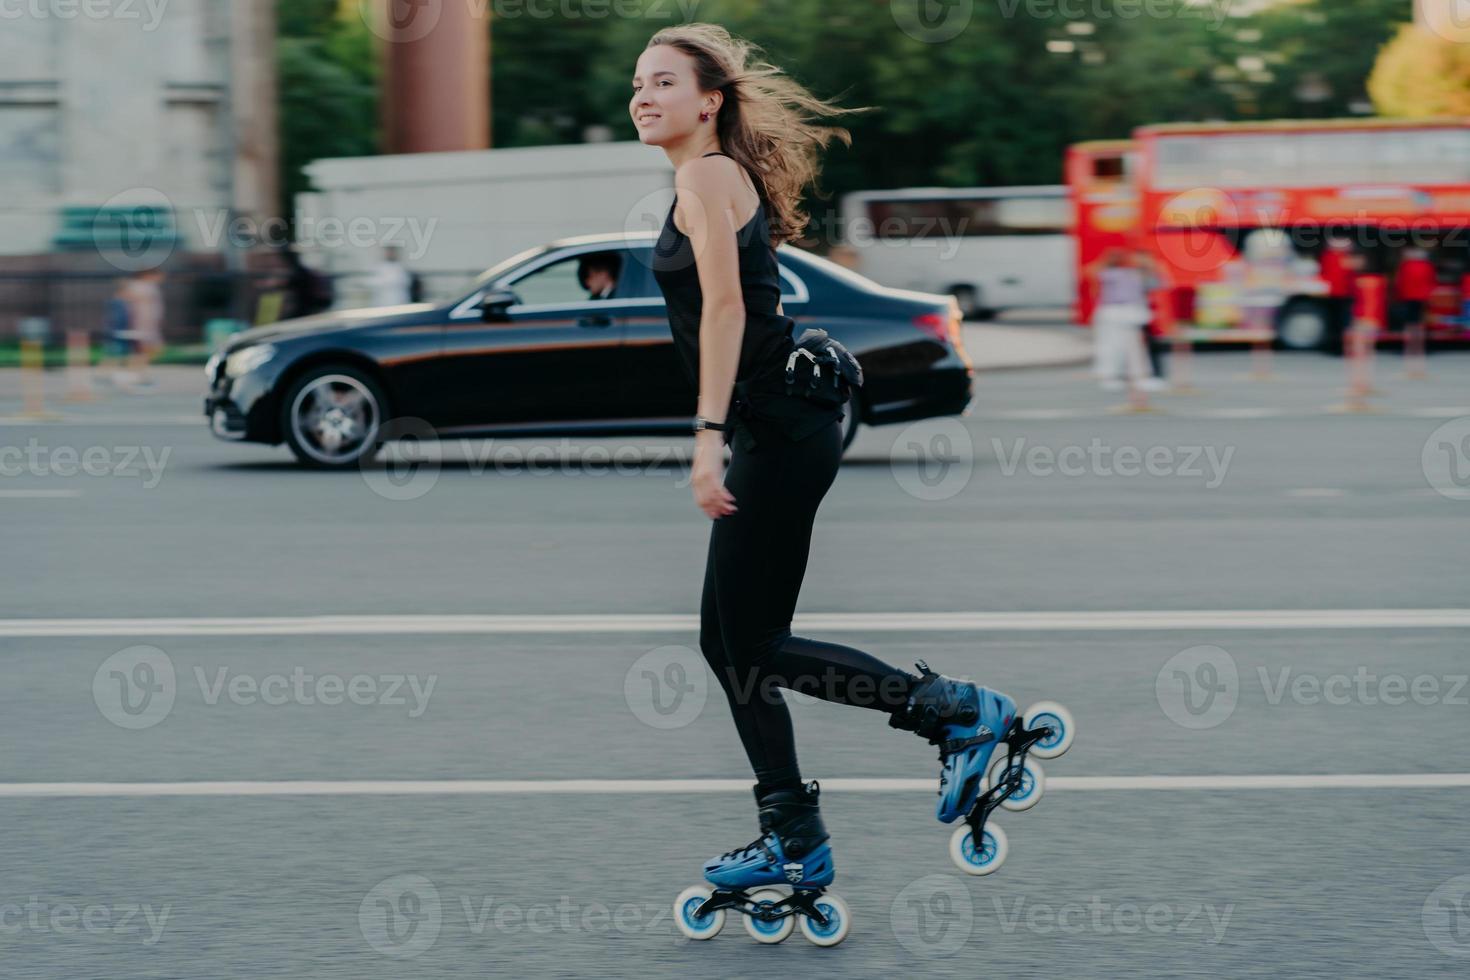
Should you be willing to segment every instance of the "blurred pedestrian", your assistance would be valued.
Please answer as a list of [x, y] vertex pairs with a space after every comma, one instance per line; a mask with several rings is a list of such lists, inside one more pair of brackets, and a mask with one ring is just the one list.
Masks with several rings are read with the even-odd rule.
[[127, 289], [130, 279], [124, 278], [117, 281], [104, 309], [103, 322], [104, 350], [104, 370], [108, 370], [113, 384], [120, 389], [131, 388], [133, 381], [128, 372], [128, 361], [134, 349], [133, 337], [130, 327], [130, 312], [127, 297]]
[[1343, 338], [1352, 320], [1355, 275], [1362, 265], [1361, 259], [1353, 250], [1351, 240], [1337, 233], [1330, 238], [1320, 260], [1319, 278], [1325, 282], [1327, 289], [1325, 300], [1329, 314], [1331, 335], [1329, 339], [1329, 347], [1334, 350], [1340, 350]]
[[1133, 252], [1113, 246], [1082, 270], [1083, 275], [1094, 278], [1097, 283], [1098, 304], [1094, 314], [1094, 374], [1103, 390], [1123, 390], [1129, 380], [1143, 390], [1161, 390], [1166, 384], [1153, 373], [1143, 333], [1154, 317], [1148, 299], [1148, 279], [1140, 261]]
[[165, 311], [165, 301], [162, 286], [165, 276], [161, 267], [136, 272], [117, 294], [126, 305], [128, 320], [127, 334], [131, 341], [131, 347], [127, 357], [127, 369], [119, 386], [137, 392], [146, 392], [155, 388], [156, 384], [149, 372], [150, 363], [164, 347], [162, 328]]
[[286, 316], [292, 318], [310, 316], [330, 309], [335, 301], [335, 291], [330, 278], [306, 265], [296, 247], [292, 245], [282, 249], [282, 257], [286, 264], [286, 292], [291, 306]]
[[1421, 247], [1411, 247], [1405, 250], [1396, 274], [1394, 286], [1396, 300], [1400, 303], [1402, 321], [1406, 330], [1423, 327], [1428, 305], [1438, 284], [1436, 270], [1427, 250]]
[[402, 262], [400, 248], [391, 245], [384, 248], [382, 261], [375, 266], [370, 274], [371, 302], [372, 307], [384, 307], [404, 305], [413, 301], [412, 294], [413, 276]]

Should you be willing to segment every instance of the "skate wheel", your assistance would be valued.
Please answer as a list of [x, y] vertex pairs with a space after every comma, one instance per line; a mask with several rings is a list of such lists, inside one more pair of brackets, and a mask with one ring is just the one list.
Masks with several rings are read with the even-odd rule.
[[681, 892], [675, 901], [673, 907], [675, 924], [680, 933], [691, 940], [708, 940], [719, 934], [725, 923], [726, 911], [722, 909], [696, 917], [696, 911], [714, 893], [708, 885], [693, 885]]
[[815, 899], [815, 904], [829, 922], [822, 926], [805, 914], [799, 914], [800, 926], [804, 936], [815, 945], [823, 947], [830, 947], [841, 943], [847, 936], [850, 930], [851, 918], [847, 905], [838, 895], [826, 893]]
[[1053, 701], [1041, 701], [1029, 707], [1023, 717], [1023, 727], [1029, 731], [1039, 727], [1047, 727], [1053, 729], [1053, 734], [1034, 743], [1029, 752], [1040, 759], [1051, 759], [1061, 756], [1071, 747], [1075, 734], [1075, 723], [1068, 709]]
[[[743, 916], [744, 924], [747, 933], [758, 942], [765, 944], [777, 944], [788, 938], [797, 926], [792, 915], [773, 920], [760, 919], [746, 912]], [[773, 889], [764, 889], [751, 895], [748, 900], [753, 907], [765, 909], [780, 909], [787, 903], [787, 896]]]
[[977, 876], [989, 875], [998, 870], [1007, 858], [1009, 846], [1005, 833], [1000, 827], [992, 822], [987, 822], [983, 832], [983, 845], [977, 848], [974, 843], [972, 830], [968, 824], [957, 827], [950, 840], [950, 855], [957, 867], [969, 874]]
[[[1001, 801], [1000, 806], [1014, 812], [1029, 810], [1039, 802], [1044, 792], [1045, 773], [1036, 761], [1027, 758], [1020, 764], [1021, 770], [1020, 787], [1010, 796]], [[989, 768], [986, 785], [991, 787], [998, 786], [1006, 772], [1009, 757], [998, 755]]]

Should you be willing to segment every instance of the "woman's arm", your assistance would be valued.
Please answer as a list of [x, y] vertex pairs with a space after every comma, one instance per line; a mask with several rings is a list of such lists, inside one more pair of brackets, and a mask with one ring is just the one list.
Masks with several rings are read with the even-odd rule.
[[743, 185], [736, 163], [725, 157], [695, 159], [682, 166], [676, 175], [679, 215], [687, 224], [702, 294], [702, 313], [699, 331], [700, 367], [699, 415], [714, 421], [726, 420], [737, 371], [745, 324], [745, 309], [740, 285], [734, 204]]
[[[680, 197], [675, 217], [686, 224], [702, 293], [702, 308], [699, 335], [700, 352], [698, 414], [710, 420], [729, 422], [731, 396], [738, 369], [746, 316], [739, 274], [736, 207], [745, 185], [737, 164], [725, 156], [692, 159], [676, 172], [676, 189]], [[697, 505], [715, 519], [735, 510], [735, 499], [723, 485], [723, 435], [716, 430], [696, 432], [696, 450], [692, 478]]]

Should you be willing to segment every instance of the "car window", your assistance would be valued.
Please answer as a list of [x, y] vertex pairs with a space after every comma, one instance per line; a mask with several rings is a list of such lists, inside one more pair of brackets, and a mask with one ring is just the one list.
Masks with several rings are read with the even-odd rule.
[[[610, 276], [615, 283], [622, 275], [627, 265], [626, 254], [621, 249], [589, 253], [583, 252], [555, 261], [509, 283], [509, 288], [513, 290], [524, 305], [585, 303], [599, 298], [593, 288], [583, 283], [582, 274], [595, 275], [600, 271]], [[621, 298], [624, 294], [620, 283], [605, 298]]]

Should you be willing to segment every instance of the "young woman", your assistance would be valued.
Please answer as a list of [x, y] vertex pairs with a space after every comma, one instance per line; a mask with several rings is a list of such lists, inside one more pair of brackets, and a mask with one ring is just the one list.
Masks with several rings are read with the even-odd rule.
[[[726, 693], [738, 734], [755, 774], [761, 838], [707, 862], [705, 876], [720, 888], [739, 889], [778, 883], [811, 890], [830, 884], [834, 868], [814, 783], [802, 784], [790, 715], [778, 687], [886, 713], [892, 727], [912, 731], [942, 747], [938, 819], [951, 823], [974, 805], [983, 768], [1015, 717], [1015, 703], [1006, 695], [922, 669], [918, 678], [858, 649], [794, 635], [790, 627], [807, 561], [814, 517], [840, 466], [842, 413], [780, 391], [772, 379], [784, 373], [795, 322], [780, 311], [776, 245], [797, 237], [808, 221], [799, 210], [801, 191], [817, 174], [817, 150], [835, 135], [849, 142], [846, 130], [813, 127], [808, 119], [851, 111], [820, 101], [766, 62], [751, 63], [751, 46], [716, 25], [690, 24], [659, 30], [637, 61], [629, 109], [643, 143], [662, 148], [675, 168], [675, 200], [654, 251], [653, 271], [665, 297], [675, 345], [698, 396], [692, 483], [695, 504], [713, 520], [703, 586], [700, 638], [702, 653]], [[723, 455], [727, 442], [734, 446], [728, 472]]]

